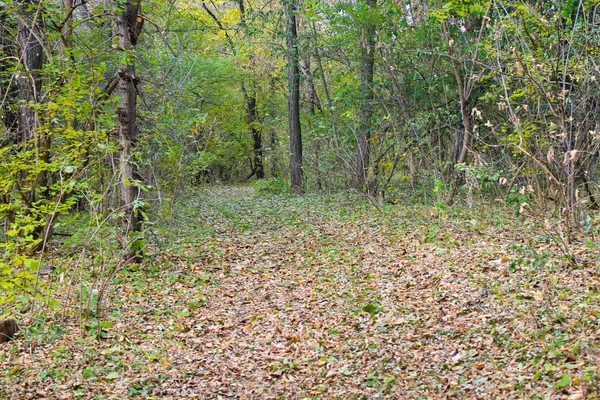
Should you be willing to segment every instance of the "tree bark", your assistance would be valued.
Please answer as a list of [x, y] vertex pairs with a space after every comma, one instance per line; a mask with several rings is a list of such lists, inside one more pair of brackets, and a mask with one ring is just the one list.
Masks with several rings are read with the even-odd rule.
[[18, 21], [18, 43], [20, 50], [20, 60], [23, 70], [17, 81], [19, 96], [21, 102], [19, 119], [18, 124], [18, 142], [23, 143], [35, 138], [37, 127], [39, 123], [34, 104], [38, 101], [42, 86], [40, 72], [43, 67], [43, 56], [41, 40], [42, 38], [42, 31], [39, 24], [41, 13], [34, 0], [21, 0]]
[[302, 142], [300, 116], [300, 76], [299, 55], [297, 39], [297, 24], [296, 20], [297, 6], [295, 0], [284, 0], [285, 11], [286, 15], [286, 37], [288, 57], [288, 118], [290, 149], [290, 166], [291, 188], [292, 192], [297, 193], [303, 192], [302, 148]]
[[[249, 93], [245, 83], [242, 79], [242, 90], [246, 103], [246, 122], [248, 126], [249, 132], [253, 142], [253, 166], [252, 175], [255, 175], [257, 179], [264, 179], [265, 176], [263, 158], [262, 132], [257, 127], [258, 118], [257, 117], [257, 102], [256, 85], [253, 81]], [[238, 0], [238, 6], [240, 13], [240, 27], [244, 29], [246, 37], [248, 35], [248, 31], [247, 27], [244, 0]], [[249, 56], [250, 60], [251, 60], [256, 56], [251, 52]], [[232, 50], [235, 51], [232, 46]]]
[[457, 164], [465, 163], [470, 144], [471, 134], [471, 124], [469, 112], [469, 97], [465, 89], [457, 60], [454, 51], [454, 45], [451, 40], [447, 22], [444, 22], [444, 30], [446, 38], [449, 43], [449, 55], [454, 75], [457, 85], [461, 110], [461, 114], [463, 129], [461, 150], [456, 161]]
[[335, 140], [338, 140], [337, 126], [335, 118], [333, 105], [326, 76], [324, 70], [318, 44], [318, 39], [316, 25], [313, 21], [312, 26], [313, 38], [315, 46], [315, 50], [314, 52], [322, 82], [329, 113], [330, 119]]
[[322, 110], [321, 103], [315, 86], [312, 73], [311, 62], [311, 54], [307, 54], [306, 57], [302, 63], [302, 73], [304, 77], [307, 87], [306, 100], [308, 107], [308, 113], [311, 115], [315, 115], [317, 109], [320, 113]]
[[[357, 154], [355, 159], [355, 163], [352, 182], [355, 189], [360, 190], [366, 189], [369, 194], [376, 196], [378, 191], [377, 186], [375, 181], [376, 177], [369, 177], [369, 167], [371, 152], [370, 148], [371, 130], [371, 121], [373, 113], [374, 94], [373, 90], [375, 58], [375, 26], [370, 23], [363, 28], [361, 48], [361, 86], [362, 108], [359, 115], [359, 126], [357, 134]], [[376, 5], [376, 0], [367, 0], [368, 8], [373, 9]]]
[[[24, 150], [33, 150], [31, 162], [39, 168], [35, 175], [35, 181], [29, 175], [34, 172], [23, 172], [22, 179], [34, 181], [34, 183], [23, 185], [28, 189], [22, 193], [23, 199], [30, 209], [35, 209], [34, 204], [43, 198], [48, 198], [48, 187], [49, 173], [46, 167], [50, 160], [50, 154], [51, 138], [49, 134], [39, 130], [40, 123], [36, 105], [40, 101], [42, 88], [42, 79], [41, 72], [44, 66], [44, 57], [42, 43], [44, 39], [44, 32], [40, 24], [42, 13], [41, 2], [33, 0], [20, 0], [18, 14], [18, 38], [20, 72], [17, 79], [17, 84], [19, 103], [19, 114], [17, 118], [17, 143], [22, 144]], [[51, 236], [54, 217], [49, 221], [44, 221], [41, 216], [36, 216], [39, 223], [32, 232], [33, 239], [42, 239], [32, 250], [37, 251], [43, 248]]]
[[256, 94], [254, 91], [250, 94], [246, 93], [245, 95], [247, 107], [247, 123], [250, 135], [253, 141], [253, 153], [254, 159], [253, 164], [253, 173], [257, 179], [264, 179], [265, 176], [263, 160], [263, 156], [262, 135], [260, 130], [256, 128], [257, 118], [257, 103]]
[[7, 77], [10, 69], [13, 65], [11, 58], [16, 57], [15, 41], [13, 35], [16, 23], [9, 21], [7, 9], [7, 5], [1, 5], [0, 10], [0, 54], [4, 55], [0, 61], [0, 72], [4, 78], [0, 84], [0, 93], [2, 97], [1, 103], [2, 121], [0, 121], [0, 147], [14, 143], [18, 126], [18, 121], [19, 115], [12, 106], [17, 103], [18, 95], [18, 90]]
[[19, 331], [19, 327], [15, 320], [11, 319], [7, 319], [9, 320], [0, 321], [0, 344], [5, 343], [13, 339], [14, 335]]
[[[131, 233], [140, 232], [142, 219], [139, 203], [141, 192], [139, 185], [139, 175], [134, 158], [134, 152], [137, 141], [137, 86], [139, 82], [136, 76], [133, 54], [141, 29], [142, 19], [141, 14], [141, 0], [126, 0], [122, 6], [122, 10], [117, 16], [118, 49], [127, 53], [123, 59], [127, 60], [119, 66], [117, 86], [116, 90], [119, 96], [119, 106], [117, 111], [119, 123], [118, 127], [120, 148], [119, 167], [119, 174], [121, 194], [121, 206], [123, 211], [121, 240], [125, 253], [125, 258], [131, 258], [139, 255], [139, 250], [130, 244]], [[116, 0], [117, 7], [121, 1]]]

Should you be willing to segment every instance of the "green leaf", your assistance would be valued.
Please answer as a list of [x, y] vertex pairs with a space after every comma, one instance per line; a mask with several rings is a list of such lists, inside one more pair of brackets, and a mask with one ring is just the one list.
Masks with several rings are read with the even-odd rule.
[[111, 328], [114, 324], [114, 321], [102, 321], [101, 325], [103, 329], [107, 329]]
[[366, 312], [372, 315], [374, 315], [381, 311], [379, 308], [374, 305], [369, 303], [369, 304], [366, 305], [362, 307], [362, 311]]
[[96, 376], [96, 374], [94, 370], [89, 368], [87, 368], [82, 371], [82, 373], [83, 377], [87, 379], [91, 378]]
[[553, 371], [557, 369], [557, 367], [551, 364], [545, 364], [544, 367], [545, 371]]
[[563, 388], [569, 385], [571, 381], [569, 376], [567, 374], [563, 374], [561, 378], [555, 387], [558, 389]]

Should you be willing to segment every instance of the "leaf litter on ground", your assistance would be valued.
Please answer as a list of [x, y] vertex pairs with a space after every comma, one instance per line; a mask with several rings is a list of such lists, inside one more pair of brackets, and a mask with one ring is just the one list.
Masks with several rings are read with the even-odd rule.
[[427, 206], [388, 207], [377, 213], [360, 197], [315, 195], [256, 197], [250, 187], [208, 188], [180, 203], [178, 217], [163, 227], [164, 242], [154, 249], [153, 262], [117, 273], [105, 317], [112, 322], [103, 341], [85, 333], [72, 317], [63, 328], [53, 331], [54, 318], [49, 314], [39, 334], [0, 347], [1, 398], [122, 398], [128, 396], [168, 399], [196, 398], [285, 399], [326, 398], [594, 398], [599, 390], [600, 282], [598, 248], [575, 244], [580, 263], [576, 268], [566, 261], [558, 246], [522, 221], [499, 212], [473, 211], [467, 217], [441, 216]]

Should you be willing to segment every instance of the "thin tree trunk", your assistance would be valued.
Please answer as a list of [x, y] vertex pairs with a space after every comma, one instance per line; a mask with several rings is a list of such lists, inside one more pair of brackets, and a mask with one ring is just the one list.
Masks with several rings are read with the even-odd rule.
[[470, 144], [471, 132], [471, 125], [469, 111], [469, 98], [466, 93], [463, 82], [458, 63], [455, 56], [453, 43], [451, 41], [448, 26], [446, 22], [444, 22], [444, 30], [446, 38], [449, 42], [449, 55], [453, 71], [457, 85], [461, 110], [461, 115], [463, 128], [462, 143], [460, 153], [457, 159], [457, 165], [465, 162]]
[[[122, 220], [122, 244], [125, 250], [125, 258], [130, 258], [136, 256], [140, 250], [131, 246], [130, 237], [132, 232], [140, 232], [142, 219], [140, 210], [138, 205], [141, 192], [140, 188], [135, 183], [139, 177], [136, 164], [133, 156], [137, 140], [137, 88], [138, 80], [135, 73], [135, 64], [131, 53], [135, 48], [141, 28], [142, 19], [139, 15], [141, 11], [141, 0], [126, 0], [121, 12], [117, 17], [118, 49], [127, 53], [124, 58], [127, 61], [119, 66], [117, 90], [119, 97], [119, 107], [117, 111], [119, 120], [119, 141], [120, 145], [119, 172], [121, 195], [121, 205], [124, 213]], [[117, 5], [121, 2], [117, 0]]]
[[[18, 103], [18, 89], [14, 86], [12, 81], [4, 79], [0, 84], [0, 109], [2, 113], [2, 119], [0, 122], [0, 147], [13, 143], [18, 129], [18, 114], [11, 105]], [[4, 55], [0, 61], [0, 70], [2, 76], [6, 76], [13, 64], [10, 60], [16, 56], [15, 51], [15, 43], [12, 32], [16, 24], [9, 21], [7, 9], [7, 5], [1, 5], [0, 10], [0, 54]]]
[[19, 97], [22, 103], [20, 110], [18, 129], [18, 142], [23, 143], [29, 141], [35, 138], [37, 129], [39, 123], [34, 105], [38, 100], [42, 86], [42, 82], [40, 76], [40, 72], [43, 67], [43, 56], [41, 40], [42, 34], [39, 24], [40, 11], [33, 0], [22, 0], [20, 3], [18, 26], [18, 42], [20, 50], [20, 59], [23, 70], [17, 81], [19, 93]]
[[256, 126], [257, 122], [257, 100], [255, 91], [249, 94], [244, 91], [246, 100], [247, 110], [247, 122], [249, 129], [250, 135], [253, 141], [253, 149], [254, 163], [253, 173], [257, 179], [264, 179], [265, 176], [263, 160], [263, 156], [262, 135], [260, 131]]
[[[44, 37], [44, 33], [40, 25], [42, 11], [40, 3], [33, 0], [21, 0], [18, 18], [18, 44], [20, 51], [20, 62], [22, 70], [17, 79], [17, 85], [20, 103], [18, 121], [17, 141], [30, 150], [35, 150], [32, 161], [39, 168], [35, 176], [35, 183], [28, 192], [22, 194], [30, 209], [34, 208], [35, 203], [48, 196], [48, 171], [46, 167], [50, 160], [50, 152], [51, 140], [49, 134], [42, 132], [38, 129], [40, 124], [36, 106], [41, 96], [42, 84], [41, 71], [44, 65], [42, 41]], [[48, 223], [40, 218], [39, 225], [33, 230], [32, 234], [35, 239], [43, 239], [35, 246], [34, 251], [41, 250], [51, 235], [53, 219]]]
[[[458, 135], [455, 143], [460, 146], [460, 151], [457, 158], [454, 151], [454, 165], [465, 163], [470, 144], [471, 134], [471, 125], [469, 113], [469, 97], [466, 92], [463, 80], [460, 72], [459, 65], [454, 52], [454, 41], [450, 39], [450, 34], [447, 22], [444, 22], [443, 27], [446, 39], [449, 44], [449, 55], [455, 79], [457, 84], [463, 131], [462, 132], [462, 144]], [[453, 172], [454, 183], [446, 200], [448, 204], [452, 204], [458, 188], [459, 170], [455, 169]], [[458, 146], [455, 146], [456, 151], [458, 151]]]
[[302, 149], [302, 143], [300, 117], [300, 79], [299, 56], [297, 37], [297, 29], [296, 18], [297, 8], [295, 0], [284, 0], [286, 16], [286, 28], [288, 59], [288, 118], [290, 145], [290, 162], [291, 190], [295, 193], [303, 193]]
[[309, 53], [305, 59], [302, 64], [302, 72], [305, 78], [307, 85], [308, 92], [306, 94], [308, 106], [308, 111], [310, 115], [315, 115], [317, 110], [322, 111], [321, 103], [317, 92], [314, 83], [311, 67], [311, 57]]
[[[18, 116], [11, 105], [17, 103], [18, 95], [18, 91], [13, 86], [11, 81], [3, 79], [0, 85], [0, 111], [2, 114], [0, 122], [0, 148], [13, 144], [16, 136], [15, 132], [18, 130]], [[7, 57], [15, 57], [14, 40], [10, 32], [14, 25], [8, 23], [6, 5], [0, 5], [0, 54], [4, 55], [0, 62], [0, 73], [5, 77], [12, 65]], [[6, 209], [5, 213], [6, 217], [5, 230], [14, 222], [14, 215], [11, 207], [2, 208]], [[0, 205], [6, 205], [11, 203], [12, 199], [9, 191], [4, 191], [0, 196]]]
[[327, 81], [322, 63], [320, 52], [318, 47], [317, 34], [315, 23], [313, 21], [312, 25], [312, 29], [315, 43], [315, 56], [320, 75], [322, 80], [323, 86], [324, 91], [326, 99], [334, 136], [337, 140], [338, 137], [337, 132], [337, 128], [334, 114], [333, 109], [332, 99], [331, 98]]
[[[256, 84], [252, 84], [249, 93], [246, 87], [244, 80], [242, 80], [241, 87], [246, 103], [246, 121], [253, 144], [253, 152], [252, 173], [248, 179], [254, 175], [259, 179], [264, 179], [265, 176], [263, 159], [264, 155], [262, 141], [262, 133], [257, 127], [258, 118], [257, 117], [257, 103]], [[240, 27], [244, 29], [246, 36], [248, 36], [248, 32], [246, 20], [246, 13], [244, 0], [237, 0], [240, 16]], [[256, 56], [251, 52], [248, 58], [251, 60]], [[235, 55], [236, 51], [231, 41], [232, 50]], [[222, 25], [218, 22], [218, 23], [222, 30]]]
[[[375, 57], [375, 26], [370, 24], [363, 29], [361, 48], [361, 86], [362, 108], [359, 115], [359, 125], [357, 135], [357, 151], [352, 179], [354, 188], [358, 190], [362, 190], [366, 189], [369, 194], [376, 196], [378, 191], [375, 182], [376, 177], [369, 177], [368, 174], [370, 159], [370, 141], [371, 119], [373, 114], [374, 94], [373, 89]], [[376, 4], [376, 0], [367, 0], [368, 6], [372, 9]]]
[[[318, 96], [312, 77], [310, 58], [310, 55], [305, 62], [303, 67], [308, 85], [308, 111], [310, 115], [314, 117], [317, 109], [321, 112], [323, 111]], [[314, 147], [315, 153], [314, 155], [315, 159], [315, 168], [316, 186], [318, 190], [322, 190], [322, 178], [320, 170], [321, 142], [321, 138], [319, 137], [314, 138], [315, 143]]]

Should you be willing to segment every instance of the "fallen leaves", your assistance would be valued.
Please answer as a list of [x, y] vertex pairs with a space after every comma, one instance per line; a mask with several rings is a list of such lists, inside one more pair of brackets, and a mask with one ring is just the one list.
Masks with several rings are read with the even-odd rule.
[[[71, 334], [58, 341], [34, 345], [11, 352], [0, 348], [2, 379], [11, 384], [0, 395], [16, 398], [32, 397], [35, 384], [51, 398], [59, 390], [84, 390], [89, 396], [122, 398], [131, 394], [152, 398], [396, 398], [530, 398], [537, 397], [582, 399], [598, 391], [599, 364], [598, 293], [592, 287], [600, 282], [594, 267], [575, 271], [561, 267], [561, 253], [545, 243], [533, 250], [508, 238], [521, 235], [519, 221], [510, 220], [472, 232], [473, 221], [484, 221], [488, 214], [464, 220], [465, 229], [455, 228], [462, 220], [432, 221], [426, 208], [420, 215], [414, 206], [377, 216], [370, 210], [320, 197], [256, 199], [249, 188], [221, 188], [188, 206], [198, 225], [209, 224], [211, 235], [202, 240], [185, 237], [168, 238], [175, 244], [160, 255], [164, 270], [152, 275], [143, 270], [121, 274], [112, 311], [111, 338], [101, 342]], [[574, 254], [592, 261], [596, 255], [591, 248]], [[61, 346], [70, 349], [68, 360], [56, 350]]]

